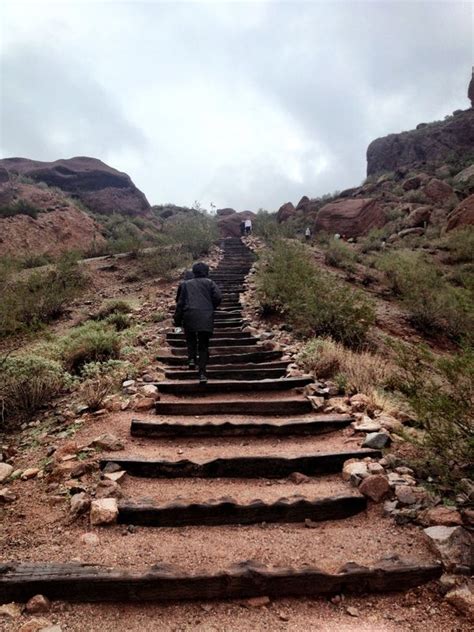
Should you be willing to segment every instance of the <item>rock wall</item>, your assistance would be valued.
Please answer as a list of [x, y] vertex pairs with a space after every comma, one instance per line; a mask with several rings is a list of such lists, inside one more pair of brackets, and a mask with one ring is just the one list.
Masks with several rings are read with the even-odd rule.
[[[367, 152], [367, 174], [370, 175], [393, 171], [403, 167], [422, 167], [426, 164], [440, 164], [466, 158], [470, 154], [474, 154], [474, 108], [464, 111], [458, 111], [449, 120], [427, 124], [421, 124], [414, 130], [390, 135], [374, 140], [369, 146]], [[474, 85], [470, 91], [474, 92]]]
[[104, 214], [120, 213], [133, 216], [147, 214], [150, 206], [145, 196], [134, 184], [127, 174], [120, 172], [97, 159], [88, 157], [76, 157], [74, 158], [49, 162], [36, 161], [23, 158], [9, 158], [0, 160], [0, 164], [8, 173], [26, 176], [38, 182], [42, 181], [51, 186], [58, 187], [69, 195], [78, 199], [94, 212]]

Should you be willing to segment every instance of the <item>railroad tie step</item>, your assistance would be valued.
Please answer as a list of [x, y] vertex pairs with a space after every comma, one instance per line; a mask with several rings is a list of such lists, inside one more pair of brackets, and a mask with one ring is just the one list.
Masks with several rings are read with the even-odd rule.
[[351, 415], [320, 415], [316, 418], [305, 420], [286, 420], [279, 422], [246, 421], [238, 422], [224, 421], [199, 423], [182, 421], [146, 421], [132, 418], [130, 432], [132, 436], [152, 438], [174, 437], [178, 438], [187, 437], [222, 437], [245, 436], [285, 436], [318, 435], [345, 428], [351, 423], [352, 419]]
[[285, 478], [293, 472], [300, 472], [309, 476], [313, 476], [340, 472], [345, 461], [352, 458], [381, 458], [382, 454], [380, 450], [355, 450], [344, 452], [324, 453], [296, 456], [242, 456], [218, 458], [204, 462], [194, 462], [187, 459], [176, 461], [163, 460], [130, 455], [103, 457], [99, 462], [101, 469], [105, 468], [108, 463], [114, 463], [129, 474], [138, 477], [162, 478]]
[[[225, 346], [209, 347], [209, 353], [211, 358], [214, 356], [224, 354], [235, 354], [239, 353], [242, 354], [251, 353], [255, 351], [255, 345], [235, 345]], [[187, 356], [187, 349], [184, 347], [170, 347], [170, 350], [173, 355], [182, 356]]]
[[355, 515], [365, 510], [367, 506], [367, 499], [359, 494], [343, 494], [330, 497], [313, 499], [300, 496], [279, 499], [268, 503], [258, 499], [245, 503], [240, 503], [235, 499], [228, 497], [200, 502], [188, 502], [181, 500], [163, 504], [147, 500], [124, 499], [119, 504], [118, 523], [158, 527], [195, 526], [213, 526], [233, 524], [238, 525], [246, 525], [264, 522], [269, 523], [288, 523], [303, 522], [307, 519], [314, 521], [339, 520]]
[[192, 401], [182, 402], [164, 402], [158, 401], [155, 405], [155, 412], [160, 415], [208, 415], [227, 414], [258, 415], [287, 415], [304, 414], [312, 412], [312, 405], [310, 401], [306, 399], [282, 399], [280, 400], [231, 400], [196, 402]]
[[[259, 342], [257, 338], [252, 337], [240, 338], [242, 337], [234, 338], [225, 338], [217, 337], [210, 339], [209, 348], [218, 347], [232, 347], [251, 346], [255, 345]], [[174, 338], [169, 338], [167, 341], [171, 348], [177, 348], [186, 347], [186, 341], [184, 338], [180, 339]]]
[[[282, 352], [277, 350], [269, 351], [253, 351], [250, 353], [237, 353], [234, 348], [231, 353], [219, 353], [219, 355], [212, 355], [210, 359], [210, 365], [228, 365], [235, 364], [240, 366], [247, 363], [251, 363], [268, 362], [274, 360], [278, 360], [283, 356]], [[184, 354], [182, 356], [166, 354], [161, 354], [156, 357], [157, 360], [165, 363], [171, 366], [183, 366], [187, 365], [187, 358]]]
[[[238, 368], [229, 370], [225, 370], [207, 369], [206, 373], [208, 378], [214, 380], [254, 380], [273, 379], [286, 376], [286, 365], [280, 368], [244, 369], [239, 370]], [[198, 377], [198, 371], [165, 371], [165, 376], [167, 380], [196, 380]]]
[[195, 381], [186, 382], [182, 381], [164, 381], [155, 383], [161, 393], [169, 393], [177, 395], [197, 395], [202, 396], [208, 394], [242, 392], [269, 392], [289, 390], [299, 387], [303, 387], [315, 381], [311, 376], [303, 376], [301, 377], [259, 380], [226, 380], [208, 381], [205, 385]]

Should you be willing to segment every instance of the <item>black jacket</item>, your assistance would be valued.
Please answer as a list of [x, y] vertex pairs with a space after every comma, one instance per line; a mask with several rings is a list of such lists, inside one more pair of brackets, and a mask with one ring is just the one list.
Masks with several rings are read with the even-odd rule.
[[201, 331], [211, 333], [213, 332], [214, 311], [221, 304], [221, 292], [215, 283], [207, 277], [198, 277], [182, 283], [177, 302], [174, 321], [177, 326], [182, 326], [187, 330], [196, 332]]

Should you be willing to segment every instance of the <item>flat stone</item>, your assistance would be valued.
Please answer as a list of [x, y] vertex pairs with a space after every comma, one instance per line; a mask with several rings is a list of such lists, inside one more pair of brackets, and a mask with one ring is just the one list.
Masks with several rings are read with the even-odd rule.
[[422, 513], [419, 518], [420, 523], [429, 526], [437, 525], [448, 526], [455, 526], [463, 524], [462, 518], [460, 512], [453, 507], [447, 507], [440, 505], [440, 506], [429, 508]]
[[100, 449], [111, 451], [118, 451], [124, 449], [124, 444], [120, 441], [118, 437], [112, 433], [107, 433], [95, 438], [89, 445], [96, 447]]
[[132, 379], [130, 380], [125, 380], [122, 384], [122, 388], [126, 389], [127, 388], [135, 386], [136, 382], [136, 381]]
[[0, 483], [4, 482], [5, 480], [9, 478], [12, 473], [13, 473], [14, 469], [12, 465], [2, 462], [0, 462]]
[[28, 468], [23, 471], [21, 478], [23, 480], [28, 480], [34, 478], [39, 474], [40, 470], [39, 468]]
[[366, 447], [376, 449], [380, 449], [385, 447], [389, 444], [391, 440], [389, 435], [385, 433], [378, 432], [368, 433], [361, 447]]
[[133, 406], [135, 410], [148, 410], [154, 407], [156, 399], [149, 397], [145, 397], [136, 401], [135, 400], [134, 406]]
[[102, 498], [91, 502], [90, 520], [92, 525], [102, 525], [115, 523], [118, 515], [118, 506], [116, 498]]
[[380, 431], [381, 427], [379, 420], [372, 419], [366, 415], [363, 415], [361, 419], [351, 425], [356, 431], [370, 433]]
[[305, 483], [311, 482], [311, 478], [306, 475], [299, 472], [293, 472], [289, 475], [288, 479], [292, 482], [298, 485]]
[[371, 463], [367, 463], [367, 468], [370, 474], [385, 474], [385, 470], [383, 466], [379, 463], [375, 462], [374, 463], [370, 462]]
[[120, 470], [120, 471], [109, 473], [104, 473], [103, 478], [117, 483], [124, 478], [126, 474], [126, 470]]
[[390, 491], [390, 487], [387, 479], [384, 475], [378, 474], [370, 475], [363, 480], [359, 487], [359, 491], [365, 496], [376, 502], [380, 502]]
[[111, 498], [122, 498], [123, 494], [122, 490], [119, 484], [115, 481], [104, 479], [98, 483], [96, 488], [95, 495], [96, 499]]

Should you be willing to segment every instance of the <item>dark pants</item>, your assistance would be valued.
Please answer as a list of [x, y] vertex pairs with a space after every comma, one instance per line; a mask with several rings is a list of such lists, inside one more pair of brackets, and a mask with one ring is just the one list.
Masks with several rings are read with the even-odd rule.
[[208, 332], [196, 332], [185, 330], [185, 334], [188, 352], [188, 360], [196, 362], [200, 372], [205, 372], [209, 357], [209, 341], [212, 334]]

